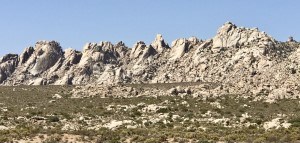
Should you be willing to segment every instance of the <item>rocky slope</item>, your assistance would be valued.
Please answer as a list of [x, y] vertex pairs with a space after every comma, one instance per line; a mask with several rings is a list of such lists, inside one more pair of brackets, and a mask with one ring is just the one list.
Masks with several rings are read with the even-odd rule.
[[115, 44], [109, 42], [89, 43], [85, 45], [82, 52], [67, 48], [64, 52], [58, 42], [52, 41], [38, 41], [34, 47], [26, 48], [23, 53], [19, 55], [13, 54], [6, 55], [0, 59], [0, 83], [3, 85], [18, 85], [22, 84], [31, 85], [46, 85], [51, 84], [58, 85], [73, 84], [71, 85], [92, 84], [129, 83], [160, 83], [183, 82], [190, 82], [199, 81], [221, 83], [221, 88], [224, 92], [233, 93], [265, 94], [279, 98], [286, 96], [298, 96], [300, 89], [298, 85], [299, 78], [300, 54], [300, 44], [291, 38], [286, 42], [281, 42], [277, 41], [266, 33], [260, 31], [256, 28], [250, 29], [249, 28], [237, 27], [234, 23], [226, 22], [218, 31], [214, 38], [206, 40], [200, 40], [195, 37], [176, 39], [170, 46], [166, 43], [161, 35], [157, 35], [154, 41], [149, 46], [141, 41], [137, 42], [132, 48], [129, 48], [122, 42]]

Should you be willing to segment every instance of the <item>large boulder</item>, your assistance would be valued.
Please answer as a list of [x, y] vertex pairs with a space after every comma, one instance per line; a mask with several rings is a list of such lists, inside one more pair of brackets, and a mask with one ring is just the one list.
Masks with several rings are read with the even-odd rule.
[[58, 60], [63, 57], [63, 52], [61, 47], [59, 43], [55, 41], [40, 41], [36, 43], [34, 51], [26, 63], [26, 65], [32, 75], [36, 75], [42, 73], [50, 68], [54, 65], [55, 65]]
[[28, 47], [28, 49], [27, 47], [19, 57], [19, 65], [22, 65], [27, 62], [27, 61], [33, 53], [34, 52], [34, 48], [32, 47]]
[[73, 49], [69, 48], [64, 51], [64, 56], [65, 62], [67, 65], [71, 65], [78, 64], [80, 62], [82, 55], [82, 53]]
[[251, 29], [242, 27], [238, 27], [234, 24], [230, 22], [227, 22], [221, 27], [219, 29], [216, 36], [213, 39], [213, 44], [212, 48], [234, 47], [236, 47], [243, 46], [249, 44], [254, 41], [261, 40], [268, 42], [274, 41], [274, 39], [266, 34], [265, 32], [260, 32], [257, 28], [253, 28]]
[[128, 50], [127, 49], [123, 42], [120, 42], [115, 45], [114, 45], [110, 42], [102, 42], [98, 43], [89, 43], [84, 46], [83, 51], [82, 59], [79, 64], [82, 67], [88, 65], [86, 64], [91, 64], [97, 62], [104, 64], [118, 64], [119, 60], [125, 56]]
[[156, 54], [158, 52], [151, 46], [152, 45], [148, 46], [142, 41], [140, 41], [136, 43], [132, 49], [130, 55], [131, 60], [136, 61], [136, 64], [139, 64], [148, 58]]
[[160, 52], [164, 52], [163, 51], [170, 48], [168, 44], [166, 43], [165, 42], [161, 34], [157, 34], [155, 39], [151, 44], [151, 45], [156, 51], [160, 53]]
[[187, 52], [188, 52], [188, 48], [189, 44], [188, 45], [188, 40], [184, 39], [186, 38], [180, 38], [182, 39], [178, 39], [172, 42], [171, 50], [170, 55], [170, 59], [173, 60], [177, 59], [181, 57]]
[[1, 58], [0, 59], [0, 83], [1, 83], [9, 77], [15, 70], [18, 63], [18, 55], [16, 54], [8, 54], [6, 55]]

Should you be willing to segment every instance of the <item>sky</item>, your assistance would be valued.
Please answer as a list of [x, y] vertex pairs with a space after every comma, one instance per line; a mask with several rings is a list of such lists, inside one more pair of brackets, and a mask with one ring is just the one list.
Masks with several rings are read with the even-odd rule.
[[140, 41], [144, 41], [149, 45], [154, 39], [156, 34], [162, 34], [165, 40], [169, 43], [178, 38], [187, 38], [192, 36], [196, 36], [200, 39], [208, 39], [213, 37], [221, 25], [228, 21], [235, 23], [236, 25], [250, 28], [257, 27], [262, 31], [264, 31], [279, 41], [286, 41], [289, 36], [293, 36], [295, 40], [300, 41], [300, 0], [71, 0], [0, 0], [0, 56], [9, 53], [13, 53], [20, 54], [27, 46], [34, 46], [37, 41], [42, 40], [54, 40], [59, 42], [64, 49], [71, 48], [81, 50], [84, 45], [89, 42], [111, 41], [113, 44], [123, 40], [128, 47], [132, 47], [135, 42]]

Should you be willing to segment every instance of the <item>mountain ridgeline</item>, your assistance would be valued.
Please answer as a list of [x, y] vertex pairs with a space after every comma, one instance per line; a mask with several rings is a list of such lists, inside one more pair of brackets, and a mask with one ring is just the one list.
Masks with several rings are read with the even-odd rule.
[[169, 46], [164, 40], [162, 35], [158, 34], [153, 42], [149, 46], [141, 41], [137, 42], [132, 48], [129, 48], [122, 42], [115, 44], [109, 42], [89, 43], [84, 46], [82, 52], [71, 49], [67, 49], [63, 51], [59, 43], [55, 41], [40, 41], [36, 43], [34, 47], [27, 48], [20, 55], [14, 54], [8, 54], [0, 59], [0, 83], [3, 85], [71, 85], [94, 84], [131, 83], [161, 83], [184, 82], [208, 82], [221, 83], [227, 86], [233, 86], [235, 90], [243, 92], [264, 92], [264, 87], [276, 89], [285, 88], [279, 92], [291, 93], [292, 92], [299, 92], [298, 84], [299, 82], [300, 44], [291, 38], [286, 42], [279, 42], [267, 34], [258, 30], [257, 28], [248, 28], [238, 27], [232, 23], [228, 22], [220, 27], [215, 37], [207, 40], [200, 40], [195, 37], [177, 39]]

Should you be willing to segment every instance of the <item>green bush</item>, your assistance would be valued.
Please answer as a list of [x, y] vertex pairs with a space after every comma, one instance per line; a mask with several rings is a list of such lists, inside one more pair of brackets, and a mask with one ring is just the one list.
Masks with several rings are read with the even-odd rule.
[[291, 123], [293, 127], [300, 127], [300, 118], [298, 117], [296, 118], [292, 118], [294, 119], [289, 120], [289, 123]]
[[157, 110], [156, 113], [168, 113], [169, 111], [169, 109], [167, 108], [161, 108]]
[[59, 122], [59, 118], [56, 116], [52, 116], [48, 117], [49, 122]]

